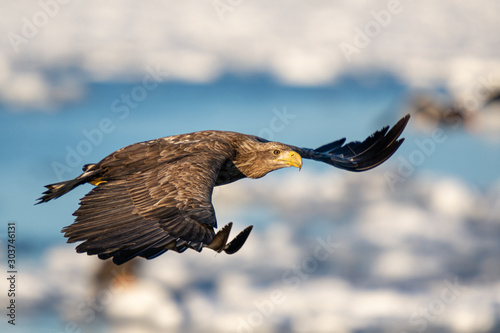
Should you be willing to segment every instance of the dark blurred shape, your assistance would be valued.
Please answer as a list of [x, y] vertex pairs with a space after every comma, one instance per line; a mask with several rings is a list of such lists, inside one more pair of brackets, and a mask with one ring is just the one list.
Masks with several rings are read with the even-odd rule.
[[132, 288], [136, 282], [140, 264], [138, 259], [133, 259], [119, 266], [115, 264], [110, 260], [103, 261], [95, 276], [95, 283], [96, 291], [98, 292], [104, 289], [112, 288], [119, 289], [125, 289]]
[[478, 130], [485, 135], [488, 140], [496, 143], [500, 142], [500, 90], [493, 90], [480, 109], [477, 115], [476, 125]]
[[461, 128], [470, 126], [471, 116], [471, 112], [469, 112], [452, 101], [445, 102], [437, 100], [438, 98], [427, 95], [419, 95], [414, 97], [410, 103], [410, 107], [414, 116], [416, 127], [422, 130], [434, 129], [438, 127], [449, 128]]
[[471, 133], [479, 134], [483, 135], [487, 138], [497, 142], [500, 138], [500, 90], [492, 90], [491, 94], [484, 100], [476, 100], [478, 106], [475, 108], [466, 107], [465, 102], [448, 98], [444, 99], [437, 95], [424, 94], [418, 95], [411, 100], [410, 105], [411, 111], [414, 115], [416, 127], [421, 130], [427, 131], [436, 129], [438, 127], [445, 129], [463, 129]]
[[492, 105], [496, 105], [496, 107], [500, 107], [500, 90], [496, 91], [493, 91], [488, 98], [484, 104], [483, 109]]

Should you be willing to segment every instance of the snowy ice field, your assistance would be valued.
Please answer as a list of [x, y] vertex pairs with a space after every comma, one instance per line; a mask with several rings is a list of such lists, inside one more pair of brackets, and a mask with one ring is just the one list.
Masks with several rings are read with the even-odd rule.
[[[101, 262], [92, 257], [74, 254], [72, 246], [57, 245], [43, 253], [36, 265], [24, 266], [19, 278], [21, 292], [19, 297], [21, 326], [32, 332], [42, 323], [55, 332], [169, 332], [495, 332], [499, 327], [500, 286], [499, 245], [500, 182], [495, 183], [487, 193], [469, 186], [457, 179], [424, 175], [409, 179], [395, 191], [388, 188], [383, 170], [367, 174], [314, 173], [303, 170], [301, 175], [280, 175], [269, 180], [241, 182], [217, 189], [214, 198], [220, 221], [234, 220], [237, 230], [246, 226], [240, 221], [256, 221], [256, 229], [241, 252], [231, 256], [205, 251], [200, 254], [190, 251], [183, 254], [168, 253], [154, 260], [139, 262], [140, 271], [135, 279], [126, 276], [123, 283], [106, 281], [98, 287], [92, 284]], [[122, 269], [117, 266], [111, 276], [120, 276]]]
[[2, 0], [0, 4], [6, 13], [0, 23], [3, 37], [0, 41], [0, 95], [4, 102], [15, 106], [39, 109], [55, 107], [65, 101], [77, 100], [84, 96], [86, 83], [122, 80], [141, 81], [148, 68], [158, 68], [161, 73], [168, 73], [168, 79], [192, 82], [210, 82], [225, 73], [249, 74], [256, 73], [269, 73], [285, 84], [304, 86], [326, 85], [351, 72], [394, 72], [405, 82], [415, 87], [445, 87], [461, 98], [467, 98], [481, 79], [499, 85], [499, 60], [498, 20], [500, 5], [497, 0], [483, 0], [472, 2], [464, 0], [421, 1], [397, 0], [316, 1], [312, 4], [304, 1], [266, 1], [260, 0], [150, 1], [146, 4], [130, 1], [90, 1], [46, 0], [17, 2]]
[[[0, 264], [7, 278], [6, 224], [9, 220], [17, 223], [17, 326], [8, 325], [5, 314], [0, 322], [1, 332], [481, 332], [500, 331], [500, 160], [498, 108], [488, 113], [478, 109], [488, 94], [500, 88], [500, 4], [499, 0], [387, 1], [218, 1], [85, 1], [42, 0], [17, 2], [0, 0], [3, 15], [0, 23], [0, 138], [2, 146], [0, 201]], [[110, 118], [114, 127], [81, 158], [81, 164], [94, 162], [116, 149], [136, 141], [202, 129], [234, 130], [257, 135], [271, 134], [278, 141], [313, 147], [344, 136], [357, 141], [408, 112], [407, 97], [419, 92], [433, 93], [468, 109], [475, 120], [472, 133], [462, 128], [430, 128], [418, 133], [414, 116], [403, 136], [408, 139], [390, 161], [368, 173], [352, 174], [305, 161], [303, 171], [281, 170], [257, 181], [245, 180], [214, 190], [214, 203], [220, 225], [233, 220], [235, 232], [253, 223], [255, 227], [243, 249], [233, 256], [204, 252], [167, 253], [152, 261], [138, 260], [134, 278], [121, 267], [109, 267], [108, 276], [96, 282], [104, 262], [76, 253], [58, 231], [71, 222], [79, 199], [90, 187], [82, 188], [46, 205], [32, 206], [45, 185], [78, 174], [80, 165], [71, 165], [63, 176], [53, 169], [53, 162], [67, 163], [68, 148], [76, 150], [87, 138], [84, 133], [97, 128], [102, 120]], [[0, 279], [0, 307], [5, 309], [10, 299], [6, 277]], [[295, 117], [272, 130], [271, 120], [285, 110]], [[127, 93], [137, 105], [123, 113]]]

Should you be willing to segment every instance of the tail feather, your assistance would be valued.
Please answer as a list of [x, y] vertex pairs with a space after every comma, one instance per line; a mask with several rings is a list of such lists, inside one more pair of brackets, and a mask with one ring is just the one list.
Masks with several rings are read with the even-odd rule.
[[95, 172], [88, 173], [86, 172], [74, 179], [66, 181], [51, 184], [44, 186], [48, 189], [43, 193], [43, 196], [37, 199], [37, 204], [43, 203], [59, 197], [67, 193], [76, 187], [80, 185], [85, 183], [90, 182], [100, 175]]

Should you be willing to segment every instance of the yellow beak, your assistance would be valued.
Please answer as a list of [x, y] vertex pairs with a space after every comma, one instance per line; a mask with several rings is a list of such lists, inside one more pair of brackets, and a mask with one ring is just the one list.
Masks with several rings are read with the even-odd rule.
[[290, 166], [296, 167], [299, 168], [299, 172], [301, 170], [302, 164], [302, 160], [301, 156], [297, 153], [293, 151], [286, 151], [288, 152], [283, 152], [281, 158], [278, 160]]

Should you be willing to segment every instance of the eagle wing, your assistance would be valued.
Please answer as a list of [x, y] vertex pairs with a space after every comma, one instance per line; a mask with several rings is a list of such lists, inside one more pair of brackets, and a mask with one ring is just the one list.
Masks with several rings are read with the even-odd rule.
[[397, 150], [404, 140], [404, 138], [398, 139], [410, 119], [410, 115], [406, 115], [394, 125], [391, 129], [387, 126], [374, 133], [362, 142], [356, 141], [345, 144], [345, 138], [326, 144], [316, 149], [292, 147], [304, 158], [311, 159], [324, 162], [333, 166], [350, 171], [355, 171], [357, 172], [369, 170], [379, 165], [385, 161]]
[[[80, 207], [74, 214], [76, 218], [75, 223], [62, 229], [69, 242], [85, 241], [77, 246], [77, 252], [86, 252], [90, 255], [97, 254], [102, 260], [112, 257], [115, 263], [120, 264], [136, 256], [140, 256], [151, 259], [170, 249], [179, 252], [192, 248], [199, 251], [213, 240], [215, 234], [213, 228], [217, 226], [215, 212], [211, 202], [211, 195], [219, 170], [230, 153], [219, 144], [218, 149], [208, 147], [204, 149], [202, 144], [196, 142], [191, 144], [167, 143], [155, 140], [151, 143], [140, 143], [123, 148], [97, 164], [95, 168], [104, 169], [104, 175], [97, 186], [81, 199]], [[197, 148], [191, 148], [195, 143]]]

